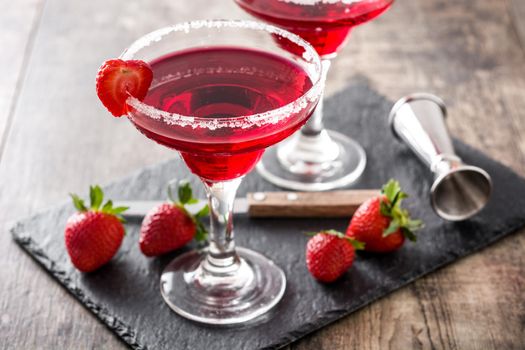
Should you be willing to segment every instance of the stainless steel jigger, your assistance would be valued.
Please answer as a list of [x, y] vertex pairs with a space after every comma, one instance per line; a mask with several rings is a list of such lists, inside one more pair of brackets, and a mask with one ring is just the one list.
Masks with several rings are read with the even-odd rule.
[[447, 112], [444, 102], [436, 96], [424, 93], [417, 93], [401, 98], [393, 107], [389, 116], [389, 122], [395, 136], [407, 143], [416, 154], [431, 170], [435, 178], [430, 190], [432, 207], [439, 216], [449, 221], [460, 221], [471, 217], [481, 210], [487, 203], [492, 190], [492, 182], [488, 173], [479, 167], [464, 164], [460, 158], [456, 155], [445, 122]]

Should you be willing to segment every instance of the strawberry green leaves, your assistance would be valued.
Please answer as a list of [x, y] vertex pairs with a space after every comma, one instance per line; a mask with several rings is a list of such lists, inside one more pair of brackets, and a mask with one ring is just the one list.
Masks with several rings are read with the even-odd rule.
[[209, 215], [210, 212], [209, 207], [208, 205], [205, 205], [200, 211], [195, 214], [196, 217], [199, 218], [205, 217]]
[[204, 225], [200, 220], [197, 219], [195, 220], [196, 226], [195, 240], [198, 242], [203, 242], [207, 240], [208, 233], [206, 228]]
[[204, 217], [209, 215], [209, 207], [207, 204], [199, 211], [194, 215], [189, 212], [185, 206], [199, 203], [199, 200], [193, 196], [193, 192], [190, 183], [186, 180], [181, 180], [178, 184], [177, 190], [178, 200], [175, 200], [172, 189], [173, 183], [168, 184], [168, 196], [171, 201], [176, 205], [185, 211], [190, 218], [195, 222], [196, 228], [195, 240], [199, 242], [206, 241], [208, 232], [206, 228], [200, 219]]
[[193, 197], [193, 192], [190, 183], [186, 180], [180, 180], [177, 185], [177, 191], [178, 201], [173, 194], [174, 181], [173, 181], [168, 184], [168, 198], [175, 204], [182, 206], [189, 204], [195, 204], [199, 202], [198, 198]]
[[179, 183], [178, 192], [179, 202], [184, 205], [185, 204], [194, 204], [198, 203], [198, 199], [194, 198], [193, 196], [192, 189], [189, 182], [186, 180], [184, 180]]
[[331, 230], [326, 230], [318, 232], [306, 232], [305, 235], [312, 237], [318, 234], [326, 234], [335, 236], [341, 239], [343, 239], [349, 242], [355, 250], [364, 250], [365, 246], [365, 243], [361, 242], [338, 231], [333, 229], [329, 229]]
[[129, 208], [127, 207], [113, 207], [113, 202], [109, 199], [103, 206], [102, 204], [104, 200], [104, 195], [103, 191], [100, 186], [96, 185], [94, 186], [90, 186], [90, 191], [89, 195], [90, 199], [90, 204], [89, 209], [86, 205], [83, 199], [81, 199], [78, 195], [74, 194], [70, 194], [74, 205], [76, 209], [80, 212], [95, 211], [99, 211], [107, 214], [116, 216], [121, 222], [125, 222], [121, 214]]
[[402, 191], [399, 182], [391, 179], [382, 187], [382, 193], [386, 199], [381, 199], [380, 208], [381, 214], [392, 219], [388, 227], [383, 231], [383, 237], [385, 237], [399, 230], [400, 230], [406, 238], [412, 241], [417, 240], [414, 232], [420, 229], [424, 226], [422, 220], [415, 220], [411, 219], [408, 210], [401, 208], [401, 203], [403, 199], [409, 197], [406, 193]]
[[80, 212], [84, 212], [88, 211], [87, 207], [85, 206], [84, 202], [78, 195], [74, 194], [71, 193], [70, 195], [73, 201], [74, 207]]
[[102, 189], [97, 185], [93, 186], [90, 186], [90, 193], [91, 209], [96, 210], [99, 208], [103, 201], [104, 196], [103, 193]]

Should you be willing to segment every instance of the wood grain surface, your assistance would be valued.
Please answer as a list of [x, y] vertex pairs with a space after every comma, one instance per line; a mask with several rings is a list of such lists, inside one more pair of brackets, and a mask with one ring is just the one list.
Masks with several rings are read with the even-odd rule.
[[0, 82], [0, 152], [2, 151], [6, 138], [10, 122], [15, 111], [16, 102], [21, 89], [32, 47], [39, 23], [42, 5], [42, 0], [26, 0], [16, 1], [0, 0], [0, 53], [0, 67], [3, 67]]
[[[143, 166], [167, 159], [173, 154], [145, 139], [127, 123], [110, 117], [97, 100], [94, 89], [94, 77], [101, 61], [116, 56], [136, 37], [158, 27], [180, 21], [201, 18], [248, 18], [230, 1], [173, 1], [169, 0], [143, 1], [0, 0], [0, 65], [2, 72], [0, 90], [0, 213], [0, 349], [121, 349], [125, 346], [46, 274], [13, 243], [7, 229], [9, 223], [65, 199], [67, 192], [85, 193], [88, 185], [96, 182], [105, 184]], [[354, 30], [347, 46], [335, 61], [328, 82], [327, 95], [343, 88], [351, 79], [366, 79], [376, 89], [391, 99], [416, 91], [428, 91], [442, 96], [449, 106], [449, 125], [454, 135], [493, 156], [525, 177], [525, 32], [522, 20], [525, 15], [523, 0], [432, 0], [404, 1], [398, 0], [390, 11], [379, 19]], [[286, 350], [334, 349], [525, 349], [525, 235], [522, 231], [480, 252], [426, 277], [290, 346]]]

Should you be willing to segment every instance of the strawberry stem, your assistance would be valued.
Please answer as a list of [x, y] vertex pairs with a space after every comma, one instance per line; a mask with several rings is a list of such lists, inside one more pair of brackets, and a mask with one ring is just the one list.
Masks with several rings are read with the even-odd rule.
[[183, 180], [179, 182], [178, 193], [179, 202], [184, 205], [184, 204], [188, 204], [190, 200], [194, 199], [193, 196], [192, 189], [188, 181], [187, 180]]
[[103, 201], [104, 197], [103, 191], [102, 190], [100, 186], [96, 185], [94, 186], [90, 186], [90, 204], [91, 202], [90, 208], [94, 210], [98, 210]]
[[408, 198], [408, 195], [402, 191], [398, 181], [391, 179], [382, 187], [382, 193], [386, 199], [381, 197], [380, 206], [381, 214], [392, 219], [391, 220], [390, 225], [383, 231], [383, 237], [385, 237], [400, 230], [405, 237], [411, 241], [415, 241], [416, 237], [414, 232], [420, 229], [424, 226], [422, 220], [415, 220], [411, 219], [408, 210], [401, 208], [401, 203], [404, 198]]
[[318, 232], [305, 232], [304, 234], [310, 237], [312, 237], [318, 234], [326, 234], [335, 236], [339, 238], [339, 239], [343, 239], [347, 241], [352, 245], [355, 250], [364, 250], [365, 246], [365, 243], [357, 240], [344, 234], [343, 233], [333, 229], [329, 229], [331, 230], [325, 230]]
[[210, 210], [208, 204], [207, 204], [194, 215], [193, 215], [187, 210], [186, 205], [199, 203], [199, 200], [193, 196], [193, 192], [190, 184], [188, 180], [182, 180], [178, 182], [177, 190], [178, 200], [176, 200], [173, 194], [173, 190], [177, 182], [173, 180], [168, 183], [167, 191], [169, 200], [175, 205], [182, 209], [192, 220], [196, 226], [195, 241], [200, 242], [207, 240], [208, 231], [200, 219], [208, 215]]
[[99, 211], [107, 214], [116, 216], [121, 222], [125, 222], [125, 221], [121, 214], [129, 208], [127, 207], [113, 207], [113, 202], [109, 199], [103, 206], [104, 194], [102, 188], [98, 185], [94, 186], [90, 186], [90, 191], [89, 195], [90, 199], [90, 205], [89, 209], [85, 204], [84, 200], [75, 194], [70, 194], [74, 205], [76, 209], [80, 212], [85, 212], [90, 210], [95, 211]]
[[70, 195], [73, 201], [74, 207], [80, 212], [85, 212], [88, 210], [84, 202], [78, 195], [70, 193]]

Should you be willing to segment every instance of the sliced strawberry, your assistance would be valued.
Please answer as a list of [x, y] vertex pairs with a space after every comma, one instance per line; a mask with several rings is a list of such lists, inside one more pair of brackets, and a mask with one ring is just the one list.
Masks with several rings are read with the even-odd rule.
[[126, 104], [126, 100], [130, 95], [140, 100], [144, 99], [150, 86], [153, 76], [151, 68], [146, 62], [139, 60], [130, 60], [126, 61], [119, 59], [112, 59], [103, 63], [98, 72], [96, 80], [96, 85], [97, 95], [103, 104], [116, 118], [126, 114], [128, 110]]

